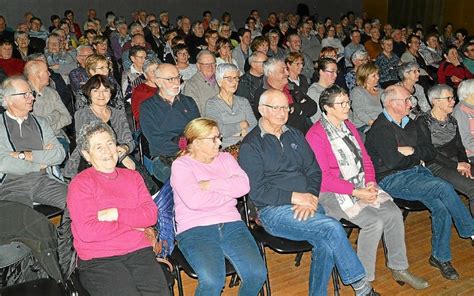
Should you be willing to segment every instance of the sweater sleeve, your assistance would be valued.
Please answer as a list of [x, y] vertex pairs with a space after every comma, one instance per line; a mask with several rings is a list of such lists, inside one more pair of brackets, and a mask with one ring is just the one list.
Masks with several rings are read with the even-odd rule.
[[367, 97], [363, 90], [359, 87], [355, 87], [352, 91], [350, 95], [353, 114], [356, 117], [365, 124], [368, 124], [369, 120], [373, 120], [368, 114], [366, 106], [370, 104]]
[[458, 123], [458, 127], [462, 143], [467, 150], [472, 152], [473, 154], [474, 152], [474, 138], [471, 131], [470, 120], [468, 114], [460, 108], [465, 107], [460, 102], [455, 108], [453, 114], [453, 115], [456, 119]]
[[233, 156], [228, 153], [222, 153], [220, 157], [223, 165], [225, 166], [229, 174], [229, 177], [210, 180], [210, 186], [209, 190], [218, 193], [232, 197], [238, 198], [248, 193], [250, 188], [249, 181], [247, 174], [242, 170], [236, 161]]
[[263, 205], [270, 205], [275, 206], [291, 204], [291, 200], [292, 192], [272, 186], [265, 181], [264, 162], [261, 155], [262, 151], [257, 151], [256, 146], [243, 142], [240, 148], [239, 155], [239, 164], [248, 175], [250, 182], [250, 198], [258, 204]]
[[157, 208], [147, 188], [146, 187], [143, 179], [139, 173], [135, 171], [131, 171], [134, 175], [134, 179], [130, 180], [131, 186], [135, 186], [137, 191], [137, 207], [133, 208], [118, 208], [118, 218], [117, 222], [122, 223], [131, 227], [136, 228], [145, 228], [152, 225], [156, 224], [157, 220]]
[[204, 116], [214, 119], [218, 124], [219, 129], [225, 139], [233, 136], [241, 131], [240, 122], [226, 123], [223, 118], [223, 112], [219, 107], [219, 103], [218, 98], [212, 98], [207, 100], [205, 105]]
[[[184, 160], [179, 158], [172, 163], [170, 182], [173, 189], [177, 194], [176, 198], [180, 198], [182, 201], [189, 209], [206, 211], [224, 205], [229, 201], [230, 197], [214, 190], [202, 190], [199, 185], [200, 180], [197, 179], [196, 175], [197, 171], [189, 164]], [[213, 184], [214, 189], [222, 189], [225, 182]]]
[[118, 221], [108, 222], [98, 220], [98, 213], [99, 209], [97, 204], [94, 190], [95, 186], [94, 182], [83, 174], [73, 179], [68, 188], [67, 201], [67, 206], [69, 210], [71, 219], [73, 222], [73, 226], [77, 233], [79, 239], [85, 242], [97, 242], [110, 240], [112, 238], [120, 236], [129, 230], [120, 226]]
[[36, 150], [32, 151], [33, 157], [32, 162], [49, 166], [57, 165], [61, 164], [65, 157], [65, 152], [63, 146], [59, 142], [56, 137], [52, 129], [50, 128], [45, 119], [38, 117], [37, 118], [42, 130], [43, 142], [44, 146], [52, 144], [52, 149]]
[[353, 184], [341, 178], [333, 173], [331, 169], [330, 160], [334, 158], [334, 156], [330, 144], [324, 131], [319, 124], [309, 131], [306, 136], [309, 145], [313, 151], [322, 172], [322, 182], [321, 186], [326, 191], [344, 194], [351, 194], [354, 188]]

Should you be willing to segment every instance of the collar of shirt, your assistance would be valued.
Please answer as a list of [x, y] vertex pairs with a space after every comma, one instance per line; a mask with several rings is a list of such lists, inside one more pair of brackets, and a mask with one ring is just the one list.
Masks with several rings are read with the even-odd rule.
[[[267, 134], [272, 134], [270, 133], [264, 129], [262, 122], [263, 122], [263, 118], [260, 118], [258, 122], [258, 125], [261, 131], [260, 135], [263, 139], [263, 136]], [[289, 130], [287, 126], [285, 125], [284, 124], [281, 128], [282, 130], [282, 134]]]
[[402, 128], [404, 128], [409, 122], [410, 118], [407, 116], [403, 117], [401, 123], [402, 124], [398, 124], [389, 114], [384, 107], [383, 112], [383, 113], [387, 119], [388, 120], [391, 122], [395, 123], [398, 126]]
[[203, 75], [201, 73], [201, 75], [206, 83], [207, 83], [212, 86], [213, 86], [217, 83], [215, 77], [215, 75], [211, 76], [213, 77], [207, 78]]
[[27, 120], [28, 116], [28, 114], [24, 117], [17, 117], [13, 115], [7, 110], [6, 112], [5, 112], [7, 116], [14, 120], [20, 125], [26, 120]]

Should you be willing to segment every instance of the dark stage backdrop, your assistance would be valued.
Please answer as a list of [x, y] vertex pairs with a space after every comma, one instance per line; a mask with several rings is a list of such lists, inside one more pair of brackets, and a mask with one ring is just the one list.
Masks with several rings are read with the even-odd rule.
[[311, 14], [318, 14], [320, 19], [328, 16], [338, 21], [341, 14], [351, 10], [358, 15], [362, 12], [363, 0], [330, 0], [306, 1], [284, 0], [161, 0], [157, 1], [135, 0], [65, 0], [61, 1], [49, 0], [0, 0], [0, 14], [6, 17], [8, 25], [13, 28], [21, 21], [25, 12], [30, 11], [36, 16], [41, 18], [45, 27], [49, 27], [51, 15], [56, 14], [62, 17], [65, 9], [72, 9], [75, 13], [75, 20], [82, 25], [85, 19], [88, 8], [95, 8], [102, 23], [105, 27], [105, 13], [110, 10], [114, 11], [116, 15], [125, 17], [127, 21], [131, 21], [131, 14], [134, 10], [141, 9], [158, 14], [163, 10], [168, 10], [170, 14], [170, 20], [173, 24], [178, 15], [188, 15], [192, 20], [201, 19], [203, 10], [209, 10], [213, 13], [213, 17], [219, 19], [224, 11], [230, 12], [236, 26], [241, 26], [252, 9], [259, 9], [262, 20], [266, 20], [268, 13], [272, 11], [281, 11], [296, 12], [297, 3], [305, 3], [309, 6]]

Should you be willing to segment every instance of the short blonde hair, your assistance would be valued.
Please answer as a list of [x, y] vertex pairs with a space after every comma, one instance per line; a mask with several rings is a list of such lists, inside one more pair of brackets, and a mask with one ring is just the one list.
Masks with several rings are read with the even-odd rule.
[[193, 141], [199, 138], [207, 137], [211, 131], [214, 127], [218, 128], [217, 122], [211, 119], [202, 117], [194, 119], [188, 123], [185, 127], [184, 132], [184, 136], [187, 142], [187, 146], [185, 150], [181, 150], [178, 154], [178, 157], [188, 154], [190, 151], [190, 145], [192, 145]]
[[379, 71], [379, 69], [375, 63], [371, 62], [364, 64], [359, 67], [356, 72], [356, 85], [364, 87], [366, 83], [369, 76], [370, 75]]
[[107, 63], [110, 69], [110, 67], [109, 62], [105, 56], [97, 54], [93, 54], [88, 57], [87, 58], [85, 62], [85, 68], [89, 76], [93, 76], [92, 75], [90, 71], [91, 69], [95, 69], [98, 63], [98, 62], [102, 61]]

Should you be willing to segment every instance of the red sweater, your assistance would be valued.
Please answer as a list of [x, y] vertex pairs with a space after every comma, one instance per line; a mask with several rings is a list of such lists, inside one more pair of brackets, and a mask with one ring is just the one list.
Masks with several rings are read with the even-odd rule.
[[1, 59], [0, 57], [0, 68], [2, 68], [5, 72], [7, 76], [23, 75], [23, 71], [25, 63], [23, 60], [14, 58], [6, 59]]
[[[80, 259], [86, 260], [127, 254], [146, 247], [150, 247], [150, 243], [145, 237], [143, 232], [134, 228], [145, 228], [157, 223], [157, 208], [150, 195], [139, 172], [117, 167], [116, 172], [109, 174], [98, 172], [93, 168], [89, 168], [77, 175], [72, 181], [69, 186], [67, 198], [67, 203], [72, 222], [73, 243]], [[102, 222], [98, 220], [98, 211], [110, 208], [118, 208], [118, 221]]]
[[139, 117], [140, 105], [146, 100], [150, 98], [157, 92], [157, 88], [155, 87], [148, 86], [146, 83], [142, 83], [135, 88], [134, 89], [132, 93], [131, 101], [131, 105], [133, 116], [136, 122], [137, 122], [137, 126], [139, 126]]

